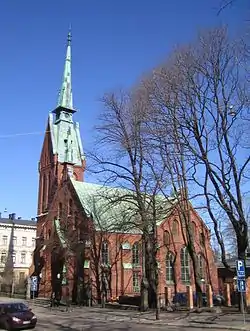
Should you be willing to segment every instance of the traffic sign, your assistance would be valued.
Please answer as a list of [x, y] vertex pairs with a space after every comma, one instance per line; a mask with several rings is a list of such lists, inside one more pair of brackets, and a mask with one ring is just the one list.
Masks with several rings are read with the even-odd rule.
[[38, 282], [37, 278], [39, 277], [35, 276], [32, 276], [31, 279], [31, 291], [36, 292], [37, 290], [38, 284], [37, 280]]
[[246, 292], [246, 283], [245, 279], [238, 279], [237, 282], [237, 288], [238, 292]]
[[237, 276], [238, 280], [240, 278], [245, 278], [245, 269], [244, 260], [236, 260], [236, 266]]

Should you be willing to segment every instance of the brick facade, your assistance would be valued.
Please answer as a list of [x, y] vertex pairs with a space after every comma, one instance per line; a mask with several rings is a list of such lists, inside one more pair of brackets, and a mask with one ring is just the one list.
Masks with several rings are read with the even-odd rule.
[[[90, 248], [85, 247], [85, 257], [86, 263], [84, 272], [86, 278], [92, 278], [94, 289], [101, 275], [100, 268], [103, 259], [100, 247], [104, 241], [108, 244], [107, 262], [111, 267], [111, 289], [109, 296], [116, 297], [123, 294], [132, 295], [138, 294], [141, 275], [141, 252], [140, 247], [141, 239], [141, 235], [137, 234], [109, 233], [93, 232], [91, 220], [87, 218], [75, 193], [70, 181], [66, 181], [58, 189], [51, 204], [51, 208], [45, 218], [40, 218], [44, 221], [43, 232], [44, 238], [48, 241], [51, 236], [56, 236], [55, 230], [53, 226], [53, 221], [58, 215], [59, 204], [63, 206], [63, 210], [59, 211], [61, 217], [60, 221], [63, 228], [67, 227], [68, 231], [68, 237], [77, 243], [86, 238], [94, 242], [96, 251], [99, 251], [99, 256], [93, 252]], [[176, 287], [177, 292], [186, 292], [186, 286], [189, 282], [185, 282], [182, 278], [181, 273], [181, 251], [185, 245], [179, 219], [177, 214], [172, 214], [157, 228], [157, 232], [159, 248], [158, 254], [159, 270], [159, 292], [164, 298], [165, 286], [171, 287], [173, 295]], [[211, 284], [215, 293], [218, 293], [218, 287], [217, 270], [214, 261], [213, 253], [209, 241], [209, 231], [201, 219], [193, 209], [191, 215], [195, 241], [195, 247], [197, 254], [203, 256], [202, 274], [204, 279], [204, 290], [206, 284]], [[40, 289], [40, 296], [50, 295], [51, 288], [50, 284], [51, 278], [51, 268], [50, 253], [49, 248], [45, 250], [46, 262], [45, 266], [42, 272], [42, 279]], [[71, 294], [74, 286], [75, 257], [71, 256], [66, 276], [69, 283]], [[173, 267], [175, 277], [175, 283], [169, 276], [171, 272], [167, 267], [166, 257], [171, 252], [177, 257]], [[191, 260], [189, 264], [190, 270], [190, 282], [194, 287], [194, 284]], [[138, 261], [136, 261], [136, 252], [133, 248], [135, 243], [139, 243]], [[93, 290], [96, 297], [97, 291]], [[96, 271], [98, 268], [98, 276]]]

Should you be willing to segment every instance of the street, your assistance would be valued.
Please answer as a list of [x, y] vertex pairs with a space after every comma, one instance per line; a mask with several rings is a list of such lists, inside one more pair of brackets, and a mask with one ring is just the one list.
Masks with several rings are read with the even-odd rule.
[[226, 328], [222, 325], [202, 324], [207, 316], [200, 316], [200, 322], [192, 324], [188, 323], [188, 317], [186, 313], [161, 313], [161, 321], [155, 321], [152, 312], [141, 314], [135, 311], [125, 311], [83, 307], [74, 309], [70, 312], [66, 312], [62, 309], [49, 310], [49, 308], [45, 308], [34, 306], [33, 311], [38, 317], [37, 331], [54, 330], [74, 331], [91, 330], [141, 330], [145, 331], [154, 329], [155, 330], [183, 331], [192, 330], [200, 331], [208, 328], [213, 331], [224, 330], [235, 330], [240, 329], [249, 330], [249, 320], [244, 329], [242, 324], [232, 325], [235, 323], [231, 322]]

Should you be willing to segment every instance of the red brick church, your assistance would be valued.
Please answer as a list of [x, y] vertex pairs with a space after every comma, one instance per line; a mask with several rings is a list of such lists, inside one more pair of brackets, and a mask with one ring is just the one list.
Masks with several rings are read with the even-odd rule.
[[[106, 204], [109, 197], [120, 194], [121, 190], [84, 182], [84, 175], [86, 162], [81, 140], [79, 125], [74, 119], [75, 110], [73, 106], [71, 79], [71, 34], [68, 38], [65, 64], [62, 84], [57, 106], [49, 115], [39, 165], [39, 181], [37, 231], [37, 244], [34, 253], [34, 262], [33, 275], [39, 276], [39, 297], [50, 296], [52, 291], [64, 294], [66, 287], [72, 300], [77, 301], [85, 283], [91, 284], [93, 296], [99, 299], [103, 273], [105, 274], [109, 297], [117, 297], [121, 295], [137, 295], [140, 291], [140, 283], [142, 268], [141, 239], [141, 233], [139, 229], [128, 227], [126, 223], [130, 208], [125, 203], [110, 207]], [[184, 292], [187, 284], [193, 284], [192, 267], [181, 229], [180, 221], [174, 207], [174, 197], [170, 197], [167, 216], [157, 222], [159, 282], [159, 292], [163, 295], [166, 286], [171, 287], [173, 291]], [[218, 288], [217, 272], [209, 239], [210, 232], [196, 211], [192, 209], [192, 227], [195, 240], [195, 248], [199, 258], [200, 272], [206, 284], [212, 284], [215, 293]]]

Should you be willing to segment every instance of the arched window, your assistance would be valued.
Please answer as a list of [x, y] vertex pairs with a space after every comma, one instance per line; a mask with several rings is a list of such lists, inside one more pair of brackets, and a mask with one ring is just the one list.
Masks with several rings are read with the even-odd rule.
[[166, 229], [164, 232], [164, 236], [163, 241], [165, 246], [169, 246], [170, 244], [170, 235], [168, 231]]
[[139, 243], [137, 242], [133, 244], [132, 249], [132, 264], [134, 265], [138, 265], [140, 264], [139, 253]]
[[190, 265], [189, 254], [186, 246], [181, 249], [180, 255], [181, 265], [181, 278], [182, 282], [186, 283], [190, 282]]
[[173, 267], [174, 259], [174, 254], [172, 252], [168, 252], [166, 256], [166, 282], [170, 283], [174, 282], [174, 265]]
[[191, 228], [194, 239], [196, 235], [196, 226], [195, 222], [191, 222]]
[[199, 273], [201, 279], [205, 277], [204, 268], [204, 261], [205, 263], [203, 255], [201, 253], [199, 254], [198, 254], [197, 258]]
[[72, 199], [69, 199], [68, 208], [68, 214], [70, 217], [73, 213], [73, 203]]
[[74, 213], [73, 226], [73, 230], [75, 230], [77, 228], [78, 224], [78, 216], [77, 212]]
[[200, 244], [203, 248], [205, 245], [205, 236], [203, 232], [203, 230], [200, 234]]
[[107, 241], [103, 241], [102, 243], [101, 252], [101, 263], [105, 265], [108, 265], [109, 261], [109, 250], [108, 243]]
[[179, 234], [179, 225], [177, 220], [174, 220], [172, 226], [172, 235], [174, 236], [178, 236]]
[[58, 215], [61, 220], [62, 217], [62, 204], [63, 203], [59, 202], [58, 209]]
[[44, 173], [42, 181], [42, 210], [44, 211], [46, 208], [46, 202], [47, 186], [46, 177]]
[[51, 230], [49, 228], [48, 233], [48, 240], [51, 236]]

